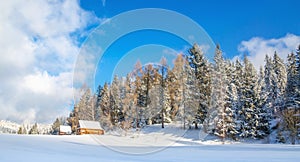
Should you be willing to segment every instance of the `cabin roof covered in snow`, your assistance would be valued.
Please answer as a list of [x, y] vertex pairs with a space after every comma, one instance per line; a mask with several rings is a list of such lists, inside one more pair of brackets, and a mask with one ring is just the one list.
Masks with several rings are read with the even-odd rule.
[[71, 132], [71, 127], [70, 126], [60, 125], [60, 132]]
[[80, 120], [79, 119], [79, 124], [80, 128], [96, 129], [100, 129], [103, 130], [102, 127], [101, 127], [99, 122], [95, 121]]

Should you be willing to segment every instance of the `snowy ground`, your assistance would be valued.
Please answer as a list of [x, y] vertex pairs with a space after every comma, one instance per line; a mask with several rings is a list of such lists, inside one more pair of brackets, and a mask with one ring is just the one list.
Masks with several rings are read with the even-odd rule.
[[141, 131], [139, 133], [133, 132], [127, 132], [127, 135], [123, 134], [114, 135], [92, 136], [85, 135], [81, 136], [62, 136], [40, 135], [18, 135], [0, 134], [0, 162], [13, 161], [41, 161], [45, 162], [60, 161], [150, 161], [300, 161], [300, 146], [272, 144], [255, 144], [227, 143], [224, 146], [217, 141], [210, 140], [203, 142], [199, 139], [199, 131], [185, 131], [167, 126], [162, 132], [158, 126], [154, 126]]

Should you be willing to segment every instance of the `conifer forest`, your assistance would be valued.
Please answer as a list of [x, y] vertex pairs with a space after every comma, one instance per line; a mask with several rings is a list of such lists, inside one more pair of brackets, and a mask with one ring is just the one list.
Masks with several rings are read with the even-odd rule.
[[78, 120], [89, 120], [100, 121], [103, 128], [107, 131], [119, 128], [126, 130], [133, 128], [140, 129], [147, 125], [160, 124], [163, 130], [165, 123], [182, 123], [182, 129], [202, 129], [207, 133], [218, 137], [223, 140], [228, 139], [240, 141], [247, 139], [265, 139], [272, 133], [276, 135], [276, 142], [281, 143], [289, 142], [293, 144], [300, 138], [300, 47], [293, 53], [288, 54], [287, 58], [280, 58], [276, 51], [271, 55], [265, 55], [265, 64], [257, 69], [246, 55], [241, 59], [231, 60], [224, 58], [220, 45], [216, 46], [213, 61], [208, 60], [199, 45], [195, 44], [188, 50], [187, 54], [178, 54], [172, 65], [167, 65], [167, 60], [163, 57], [159, 64], [149, 64], [144, 66], [137, 60], [135, 67], [127, 76], [114, 76], [113, 82], [99, 85], [96, 92], [82, 86], [80, 99], [75, 105], [67, 120], [75, 131]]

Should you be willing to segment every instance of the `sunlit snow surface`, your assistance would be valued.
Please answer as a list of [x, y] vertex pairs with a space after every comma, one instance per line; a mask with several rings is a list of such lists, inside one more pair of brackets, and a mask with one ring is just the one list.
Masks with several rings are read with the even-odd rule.
[[198, 139], [199, 135], [199, 131], [194, 130], [185, 132], [179, 129], [165, 127], [164, 131], [157, 131], [160, 127], [156, 126], [155, 127], [147, 128], [138, 132], [127, 132], [127, 134], [108, 134], [100, 136], [91, 136], [87, 135], [77, 136], [73, 135], [69, 136], [39, 135], [18, 135], [0, 134], [0, 162], [13, 161], [41, 161], [45, 162], [60, 161], [147, 161], [300, 161], [300, 145], [262, 144], [246, 144], [227, 142], [223, 146], [219, 141], [211, 140], [202, 141]]

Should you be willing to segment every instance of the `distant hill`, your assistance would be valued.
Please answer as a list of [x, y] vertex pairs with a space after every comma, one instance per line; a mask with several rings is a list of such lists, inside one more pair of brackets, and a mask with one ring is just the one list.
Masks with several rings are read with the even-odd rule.
[[[18, 131], [20, 127], [22, 127], [24, 128], [26, 133], [28, 134], [29, 130], [31, 129], [34, 124], [35, 123], [28, 123], [20, 124], [13, 122], [5, 120], [0, 120], [0, 133], [6, 133], [13, 134], [17, 134]], [[51, 130], [51, 124], [37, 124], [38, 128], [39, 135], [40, 134], [49, 134], [49, 133]]]

